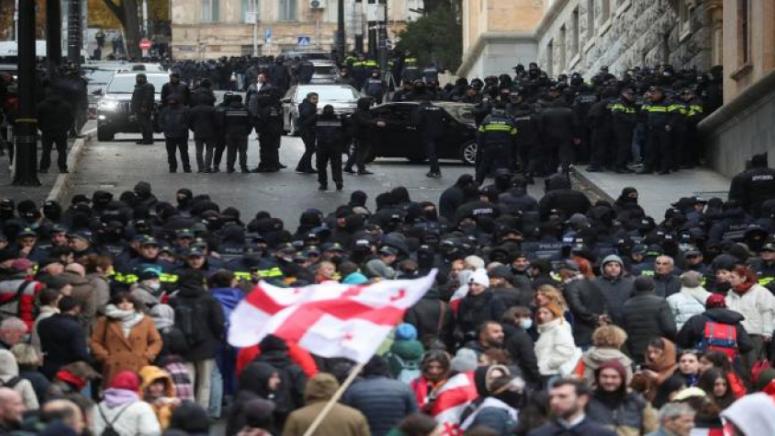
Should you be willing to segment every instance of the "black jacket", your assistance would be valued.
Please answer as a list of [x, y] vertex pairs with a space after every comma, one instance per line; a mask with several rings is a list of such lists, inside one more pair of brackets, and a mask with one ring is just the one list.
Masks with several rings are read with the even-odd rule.
[[438, 106], [433, 105], [430, 101], [421, 102], [413, 114], [412, 122], [420, 131], [423, 138], [430, 139], [437, 139], [443, 136], [444, 131], [448, 118], [444, 109]]
[[240, 102], [232, 102], [222, 111], [216, 112], [219, 116], [219, 124], [225, 136], [245, 137], [249, 135], [253, 127], [251, 121], [250, 115], [246, 107]]
[[535, 345], [533, 340], [529, 334], [523, 329], [506, 324], [504, 328], [505, 337], [504, 346], [512, 360], [520, 369], [523, 377], [526, 382], [536, 386], [541, 383], [541, 376], [537, 364], [537, 358], [535, 354]]
[[621, 327], [628, 333], [627, 346], [630, 355], [635, 362], [643, 362], [643, 356], [648, 342], [655, 337], [664, 337], [673, 341], [676, 334], [676, 325], [668, 304], [665, 299], [656, 295], [652, 292], [642, 292], [634, 294], [624, 305], [622, 313], [623, 322]]
[[298, 105], [300, 132], [303, 134], [314, 134], [316, 117], [317, 115], [317, 107], [306, 99]]
[[37, 107], [38, 128], [45, 134], [65, 134], [73, 126], [74, 120], [73, 115], [74, 111], [71, 105], [57, 96], [50, 96], [41, 102]]
[[219, 132], [218, 126], [217, 113], [214, 107], [201, 102], [189, 110], [189, 129], [193, 131], [195, 139], [208, 140], [216, 139]]
[[753, 345], [750, 338], [741, 322], [745, 318], [740, 313], [724, 308], [714, 308], [697, 315], [692, 316], [682, 327], [676, 337], [676, 343], [679, 347], [687, 349], [696, 348], [701, 342], [705, 336], [704, 332], [706, 323], [710, 321], [735, 326], [736, 330], [738, 350], [740, 354], [744, 354], [753, 349]]
[[87, 334], [76, 317], [64, 314], [56, 314], [39, 322], [37, 328], [41, 343], [41, 347], [45, 357], [41, 371], [51, 380], [58, 370], [63, 366], [76, 361], [91, 361], [90, 355], [87, 348], [86, 338]]
[[186, 84], [182, 82], [175, 84], [168, 82], [163, 85], [161, 91], [161, 101], [163, 105], [167, 105], [169, 99], [174, 97], [181, 106], [188, 106], [190, 103], [190, 90]]
[[665, 276], [655, 274], [653, 278], [655, 285], [655, 294], [661, 297], [666, 298], [680, 291], [681, 287], [680, 281], [678, 277], [672, 274]]
[[734, 176], [730, 185], [729, 199], [738, 201], [743, 208], [749, 213], [758, 217], [760, 213], [761, 206], [766, 200], [775, 198], [775, 169], [763, 167], [757, 167], [745, 171]]
[[[470, 294], [461, 300], [456, 317], [456, 326], [463, 335], [474, 335], [477, 328], [485, 321], [494, 320], [499, 322], [506, 308], [502, 301], [490, 290], [487, 290], [483, 293], [475, 296]], [[473, 339], [473, 337], [465, 337], [468, 339]]]
[[342, 398], [343, 403], [360, 411], [367, 419], [371, 434], [375, 436], [384, 436], [404, 418], [413, 413], [417, 412], [417, 404], [414, 393], [406, 383], [383, 376], [370, 376], [355, 382], [344, 394]]
[[161, 109], [159, 117], [159, 124], [164, 134], [165, 138], [173, 138], [177, 139], [188, 138], [189, 128], [189, 114], [187, 108], [179, 104], [175, 105], [176, 106], [168, 105]]
[[431, 289], [413, 306], [406, 311], [404, 318], [404, 322], [414, 325], [417, 330], [418, 338], [423, 339], [429, 337], [441, 337], [448, 328], [452, 320], [452, 312], [446, 303], [440, 299], [436, 289]]
[[131, 100], [131, 109], [133, 113], [138, 113], [148, 115], [152, 113], [153, 111], [155, 100], [155, 89], [152, 83], [146, 83], [141, 85], [137, 84], [134, 89]]
[[201, 323], [201, 332], [204, 339], [181, 355], [188, 362], [200, 361], [213, 358], [220, 344], [224, 341], [225, 327], [225, 320], [221, 304], [208, 292], [200, 286], [181, 286], [177, 293], [170, 299], [169, 304], [174, 308], [183, 305], [190, 307]]
[[616, 436], [615, 432], [593, 421], [589, 417], [585, 417], [583, 421], [568, 430], [562, 425], [556, 421], [552, 420], [541, 426], [529, 432], [527, 436], [580, 436], [584, 435], [605, 436]]
[[590, 280], [584, 279], [578, 279], [570, 282], [565, 285], [563, 291], [564, 296], [575, 321], [573, 332], [576, 345], [591, 345], [592, 333], [596, 329], [599, 316], [606, 313], [606, 300], [596, 283]]
[[563, 212], [565, 219], [576, 213], [586, 214], [592, 204], [584, 193], [571, 189], [570, 181], [563, 175], [556, 175], [547, 180], [546, 185], [546, 193], [539, 202], [539, 212], [541, 220], [545, 220], [553, 208]]
[[344, 147], [346, 138], [346, 127], [342, 118], [335, 115], [331, 116], [319, 115], [315, 123], [315, 132], [317, 144], [318, 146], [327, 147]]

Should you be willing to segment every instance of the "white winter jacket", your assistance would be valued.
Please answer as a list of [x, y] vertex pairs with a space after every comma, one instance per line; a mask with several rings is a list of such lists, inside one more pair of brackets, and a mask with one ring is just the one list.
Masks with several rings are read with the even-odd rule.
[[[105, 401], [101, 401], [93, 410], [92, 430], [94, 435], [101, 435], [107, 426], [106, 420], [112, 422], [112, 426], [121, 436], [157, 436], [161, 434], [161, 429], [157, 418], [151, 405], [143, 401], [137, 401], [133, 402], [128, 405], [120, 405], [112, 408], [108, 407]], [[120, 416], [117, 415], [121, 412]]]
[[576, 347], [570, 325], [563, 318], [559, 318], [536, 327], [539, 333], [539, 337], [535, 344], [535, 352], [538, 363], [538, 367], [540, 374], [546, 376], [558, 374], [561, 366], [574, 356], [576, 352]]
[[697, 314], [705, 312], [705, 303], [707, 299], [711, 294], [702, 287], [698, 287], [692, 288], [682, 287], [679, 293], [674, 294], [667, 297], [667, 301], [676, 324], [678, 331], [685, 324], [688, 319]]
[[743, 315], [745, 318], [741, 323], [749, 335], [764, 335], [771, 336], [775, 327], [775, 298], [772, 293], [761, 285], [754, 284], [747, 292], [741, 295], [731, 289], [728, 293], [725, 300], [728, 309], [735, 311]]

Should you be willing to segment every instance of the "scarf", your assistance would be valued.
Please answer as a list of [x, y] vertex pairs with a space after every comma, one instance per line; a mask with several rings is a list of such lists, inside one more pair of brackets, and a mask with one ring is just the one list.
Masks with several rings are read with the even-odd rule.
[[60, 370], [55, 374], [56, 379], [63, 381], [73, 386], [75, 391], [81, 391], [86, 385], [88, 381], [80, 377], [67, 370]]
[[733, 288], [734, 292], [740, 295], [744, 295], [746, 293], [752, 288], [755, 283], [753, 282], [745, 282]]
[[128, 337], [133, 327], [137, 325], [143, 318], [143, 314], [133, 310], [129, 311], [118, 309], [114, 304], [108, 304], [105, 308], [105, 314], [109, 319], [119, 321], [121, 322], [123, 332], [125, 337]]
[[139, 401], [139, 397], [138, 393], [133, 391], [124, 389], [109, 388], [104, 391], [104, 401], [109, 408], [113, 408], [138, 401]]

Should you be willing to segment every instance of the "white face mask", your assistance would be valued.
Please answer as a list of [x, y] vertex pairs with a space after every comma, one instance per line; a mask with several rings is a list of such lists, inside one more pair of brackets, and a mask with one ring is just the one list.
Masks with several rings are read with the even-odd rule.
[[161, 287], [161, 283], [159, 282], [150, 282], [152, 283], [148, 283], [147, 286], [154, 291], [158, 291]]
[[523, 330], [527, 330], [531, 328], [533, 324], [533, 320], [529, 318], [524, 318], [519, 321], [520, 326]]

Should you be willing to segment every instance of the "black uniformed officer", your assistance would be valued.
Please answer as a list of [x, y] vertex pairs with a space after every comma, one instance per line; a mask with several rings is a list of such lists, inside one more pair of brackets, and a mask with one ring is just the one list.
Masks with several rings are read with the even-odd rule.
[[381, 104], [387, 87], [385, 81], [380, 78], [380, 71], [377, 69], [373, 69], [371, 73], [369, 78], [365, 82], [363, 86], [362, 93], [367, 96], [371, 97], [378, 103], [376, 104]]
[[131, 100], [131, 110], [136, 119], [139, 128], [142, 135], [142, 140], [136, 143], [148, 145], [153, 144], [153, 127], [152, 120], [155, 98], [155, 89], [153, 84], [147, 82], [146, 74], [140, 73], [136, 77], [136, 83]]
[[175, 173], [178, 166], [175, 152], [179, 152], [184, 172], [189, 173], [191, 172], [188, 150], [188, 138], [189, 132], [188, 109], [179, 103], [176, 96], [173, 95], [168, 98], [166, 106], [161, 109], [159, 117], [159, 124], [164, 134], [167, 153], [167, 158], [170, 172]]
[[367, 158], [370, 154], [372, 145], [371, 141], [374, 136], [379, 134], [372, 129], [385, 127], [386, 123], [381, 120], [377, 120], [369, 109], [373, 100], [369, 97], [363, 97], [358, 100], [356, 109], [351, 118], [354, 151], [348, 159], [344, 171], [353, 174], [353, 165], [357, 166], [359, 175], [369, 175], [374, 173], [367, 170], [365, 165]]
[[729, 192], [729, 200], [735, 200], [749, 213], [757, 217], [761, 215], [761, 209], [764, 202], [768, 200], [775, 199], [775, 169], [768, 168], [767, 157], [767, 153], [757, 155], [753, 156], [750, 162], [750, 168], [734, 176], [731, 182]]
[[505, 103], [498, 101], [489, 115], [485, 117], [478, 130], [478, 135], [477, 142], [481, 148], [481, 157], [476, 169], [476, 181], [480, 186], [484, 181], [488, 174], [500, 168], [507, 168], [510, 161], [509, 155], [514, 146], [517, 130], [512, 120], [505, 112]]
[[609, 105], [609, 110], [611, 114], [611, 124], [613, 136], [615, 154], [614, 169], [616, 173], [625, 173], [632, 172], [628, 169], [627, 164], [631, 157], [633, 134], [637, 121], [638, 115], [637, 108], [635, 104], [635, 98], [633, 88], [623, 88], [617, 101]]
[[299, 121], [299, 129], [305, 150], [296, 167], [296, 172], [303, 173], [314, 173], [316, 172], [312, 166], [312, 156], [315, 151], [315, 123], [317, 115], [317, 105], [319, 98], [318, 93], [310, 92], [302, 102], [298, 105]]
[[414, 123], [420, 131], [424, 145], [425, 153], [430, 165], [430, 170], [425, 176], [435, 178], [441, 177], [440, 167], [438, 161], [437, 149], [438, 143], [443, 135], [445, 126], [448, 122], [448, 117], [445, 111], [440, 107], [433, 105], [430, 100], [424, 99], [417, 108], [414, 114]]
[[247, 150], [248, 136], [252, 129], [252, 125], [249, 112], [243, 103], [241, 95], [229, 95], [229, 104], [221, 114], [221, 123], [225, 137], [225, 141], [227, 150], [227, 172], [233, 173], [237, 153], [239, 153], [239, 163], [242, 174], [250, 172], [247, 166]]
[[674, 151], [671, 147], [672, 131], [678, 107], [669, 103], [661, 87], [653, 86], [647, 92], [647, 101], [642, 108], [642, 113], [645, 117], [647, 132], [647, 145], [645, 166], [641, 173], [649, 174], [656, 170], [661, 174], [668, 174], [673, 166]]
[[73, 110], [72, 106], [57, 95], [52, 89], [48, 89], [48, 96], [37, 107], [38, 126], [42, 133], [41, 141], [42, 145], [42, 152], [40, 162], [40, 172], [43, 173], [47, 172], [51, 162], [51, 157], [52, 145], [56, 146], [58, 157], [57, 161], [60, 173], [64, 173], [68, 172], [67, 165], [67, 134], [74, 122]]
[[548, 168], [552, 173], [556, 169], [558, 160], [563, 172], [567, 173], [575, 158], [574, 141], [578, 143], [578, 138], [574, 138], [574, 119], [573, 112], [562, 95], [559, 86], [554, 85], [549, 88], [546, 98], [541, 101], [541, 109], [539, 121], [542, 136], [546, 150], [549, 154], [549, 163]]
[[216, 109], [209, 103], [209, 99], [204, 98], [200, 99], [193, 98], [194, 105], [189, 112], [189, 127], [194, 133], [194, 137], [196, 149], [196, 159], [198, 172], [211, 173], [213, 166], [213, 157], [219, 133]]
[[528, 182], [532, 184], [532, 175], [529, 164], [533, 156], [541, 146], [538, 123], [536, 113], [532, 106], [525, 102], [522, 94], [518, 91], [510, 94], [506, 110], [507, 114], [511, 117], [513, 122], [519, 133], [517, 137], [512, 162], [515, 162], [520, 172], [526, 175]]
[[259, 73], [256, 86], [249, 93], [248, 108], [256, 120], [256, 130], [259, 136], [260, 162], [254, 172], [277, 172], [282, 168], [279, 159], [279, 149], [283, 128], [281, 103], [278, 89], [268, 82], [268, 76], [264, 73]]
[[337, 191], [343, 190], [342, 167], [342, 156], [346, 142], [345, 131], [345, 127], [341, 118], [335, 114], [333, 106], [325, 105], [322, 112], [318, 117], [315, 126], [317, 166], [318, 174], [319, 190], [324, 191], [328, 189], [327, 167], [330, 161], [333, 181], [335, 182]]

